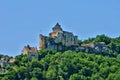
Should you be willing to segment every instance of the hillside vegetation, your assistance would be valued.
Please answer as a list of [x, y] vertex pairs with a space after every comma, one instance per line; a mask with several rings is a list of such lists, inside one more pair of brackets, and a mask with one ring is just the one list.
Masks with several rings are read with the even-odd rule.
[[79, 40], [79, 44], [85, 43], [96, 42], [105, 42], [110, 49], [110, 50], [109, 54], [105, 54], [105, 56], [103, 53], [99, 54], [90, 53], [78, 52], [70, 51], [70, 50], [63, 52], [59, 52], [48, 49], [40, 50], [38, 50], [38, 58], [31, 59], [26, 55], [19, 55], [15, 57], [15, 61], [14, 64], [3, 68], [8, 70], [8, 72], [4, 73], [0, 73], [0, 76], [1, 80], [120, 80], [120, 41], [120, 37], [115, 38], [111, 38], [107, 36], [103, 35], [99, 35], [95, 38], [89, 38], [88, 40], [84, 40], [84, 41]]

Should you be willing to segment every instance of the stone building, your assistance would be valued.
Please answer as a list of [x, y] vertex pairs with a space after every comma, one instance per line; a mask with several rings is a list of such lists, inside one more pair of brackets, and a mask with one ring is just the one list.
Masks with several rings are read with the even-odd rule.
[[3, 55], [0, 59], [0, 66], [2, 67], [10, 65], [12, 63], [14, 63], [15, 59], [14, 58], [7, 55]]
[[52, 29], [53, 30], [50, 34], [49, 32], [49, 36], [42, 36], [44, 35], [40, 34], [40, 45], [39, 43], [40, 48], [39, 46], [40, 50], [46, 48], [48, 48], [59, 51], [65, 50], [69, 47], [78, 45], [78, 40], [77, 36], [74, 36], [73, 33], [65, 31], [63, 31], [62, 27], [61, 29], [61, 24], [60, 26], [58, 22]]
[[94, 48], [97, 47], [102, 47], [100, 48], [105, 47], [106, 47], [106, 46], [105, 42], [90, 42], [92, 43], [84, 44], [86, 43], [81, 44], [81, 46], [86, 47]]
[[37, 58], [38, 57], [37, 48], [33, 47], [30, 47], [28, 44], [26, 47], [25, 45], [22, 51], [22, 55], [26, 55], [30, 58], [32, 59], [33, 58]]
[[10, 64], [13, 64], [15, 62], [15, 58], [10, 58], [9, 61]]
[[105, 42], [90, 42], [92, 43], [84, 44], [86, 43], [81, 44], [81, 48], [83, 48], [78, 50], [84, 50], [82, 52], [95, 53], [108, 53], [110, 49], [106, 46]]

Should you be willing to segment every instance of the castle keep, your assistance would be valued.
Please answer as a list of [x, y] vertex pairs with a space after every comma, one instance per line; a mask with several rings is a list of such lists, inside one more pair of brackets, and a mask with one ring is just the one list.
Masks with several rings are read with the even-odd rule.
[[66, 48], [69, 48], [73, 46], [77, 46], [78, 44], [78, 40], [77, 36], [73, 35], [73, 33], [65, 31], [61, 28], [61, 24], [60, 26], [58, 22], [52, 29], [53, 30], [50, 34], [49, 32], [49, 36], [42, 36], [44, 35], [40, 34], [40, 45], [39, 43], [40, 48], [39, 46], [40, 50], [43, 49], [47, 48], [59, 51], [66, 50], [68, 49]]

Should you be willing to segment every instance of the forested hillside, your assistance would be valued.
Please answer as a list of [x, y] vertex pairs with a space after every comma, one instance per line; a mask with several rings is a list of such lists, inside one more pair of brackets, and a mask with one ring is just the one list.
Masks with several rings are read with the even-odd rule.
[[19, 55], [15, 57], [15, 63], [6, 67], [1, 67], [8, 70], [8, 72], [4, 73], [0, 73], [0, 79], [3, 80], [120, 80], [120, 41], [120, 37], [115, 38], [111, 38], [107, 36], [103, 35], [99, 35], [95, 38], [90, 38], [87, 40], [81, 41], [83, 40], [79, 40], [79, 44], [85, 43], [96, 42], [105, 42], [106, 44], [110, 49], [110, 50], [109, 54], [104, 55], [103, 53], [99, 54], [90, 53], [80, 52], [76, 52], [68, 50], [68, 51], [63, 52], [59, 52], [48, 49], [40, 50], [38, 50], [38, 58], [31, 59], [26, 55]]

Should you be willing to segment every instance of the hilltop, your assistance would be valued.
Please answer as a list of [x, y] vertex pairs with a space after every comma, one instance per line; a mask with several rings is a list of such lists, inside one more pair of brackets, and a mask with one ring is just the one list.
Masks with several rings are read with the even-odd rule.
[[0, 79], [3, 80], [97, 80], [119, 80], [120, 78], [120, 37], [112, 38], [105, 35], [97, 35], [96, 37], [87, 39], [88, 40], [78, 40], [77, 36], [72, 33], [73, 32], [64, 31], [59, 24], [58, 22], [53, 28], [52, 27], [53, 32], [49, 33], [49, 36], [45, 36], [41, 34], [40, 35], [40, 39], [39, 50], [35, 47], [31, 47], [30, 45], [24, 46], [23, 50], [22, 50], [20, 55], [15, 56], [14, 58], [10, 56], [4, 55], [0, 55]]
[[[120, 78], [120, 53], [120, 37], [115, 38], [111, 38], [107, 36], [103, 35], [99, 35], [94, 38], [89, 38], [88, 40], [84, 40], [84, 41], [79, 40], [78, 43], [80, 45], [84, 43], [86, 44], [96, 42], [104, 42], [106, 45], [110, 50], [108, 54], [104, 54], [104, 52], [98, 54], [96, 53], [80, 52], [70, 51], [72, 50], [62, 52], [54, 50], [49, 49], [37, 50], [38, 55], [35, 57], [31, 58], [29, 55], [25, 54], [24, 55], [22, 54], [15, 57], [15, 59], [14, 64], [8, 66], [4, 66], [0, 68], [3, 70], [8, 70], [5, 72], [0, 73], [0, 76], [1, 80], [21, 80], [19, 79], [26, 80], [87, 80], [85, 79], [92, 80], [104, 80], [102, 79], [111, 80], [119, 80]], [[31, 49], [30, 47], [29, 49]]]

